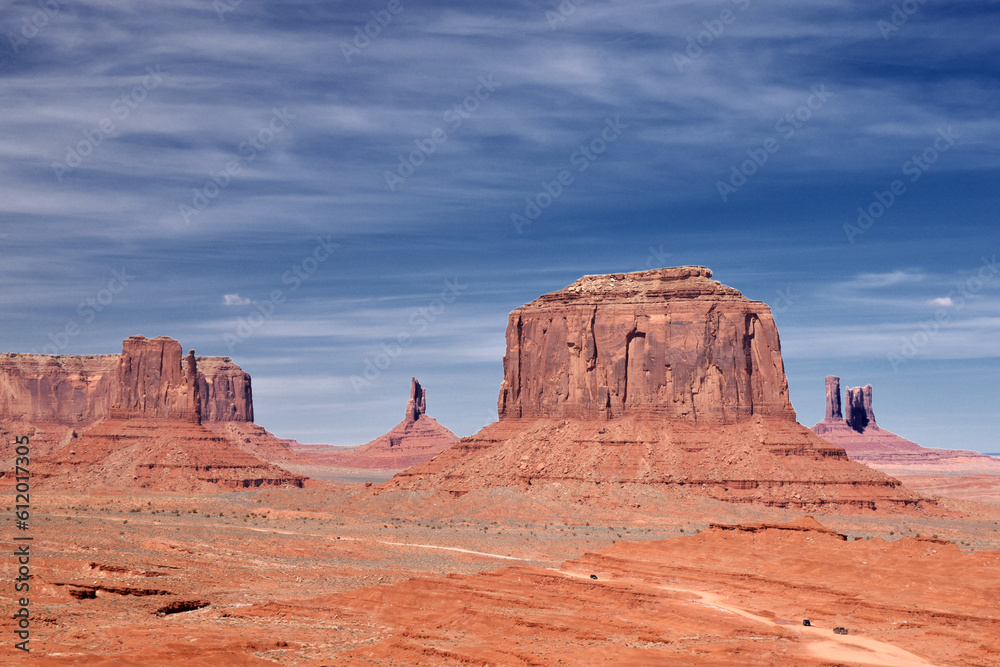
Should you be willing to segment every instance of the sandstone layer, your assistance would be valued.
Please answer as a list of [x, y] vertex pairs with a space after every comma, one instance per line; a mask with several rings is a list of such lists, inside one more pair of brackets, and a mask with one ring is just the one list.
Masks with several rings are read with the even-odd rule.
[[51, 454], [36, 459], [32, 469], [35, 485], [50, 492], [57, 489], [78, 492], [135, 492], [140, 490], [203, 493], [264, 487], [303, 486], [308, 478], [289, 472], [238, 449], [233, 443], [197, 423], [181, 420], [131, 418], [105, 420], [77, 436]]
[[584, 277], [563, 290], [545, 295], [509, 314], [503, 382], [498, 407], [500, 418], [564, 417], [586, 419], [642, 415], [701, 424], [727, 424], [742, 421], [754, 415], [796, 418], [789, 400], [777, 329], [767, 305], [745, 298], [738, 291], [711, 279], [712, 271], [703, 267], [683, 267], [631, 273]]
[[369, 442], [356, 448], [305, 450], [298, 450], [299, 460], [306, 463], [312, 462], [349, 468], [401, 470], [426, 461], [455, 444], [460, 439], [454, 433], [426, 414], [426, 391], [416, 379], [411, 378], [410, 396], [405, 409], [404, 419], [388, 432]]
[[919, 492], [985, 502], [1000, 503], [1000, 460], [977, 452], [967, 450], [927, 448], [880, 427], [876, 422], [873, 405], [873, 390], [871, 385], [846, 389], [847, 417], [829, 407], [840, 403], [840, 378], [830, 375], [826, 378], [827, 412], [825, 419], [812, 427], [812, 431], [832, 444], [843, 448], [851, 459], [887, 473], [901, 480], [909, 487]]
[[633, 506], [650, 491], [680, 500], [695, 494], [729, 502], [818, 511], [856, 509], [897, 512], [919, 507], [930, 509], [927, 500], [903, 487], [897, 479], [849, 460], [842, 448], [830, 445], [796, 422], [762, 417], [748, 423], [710, 427], [626, 417], [609, 420], [504, 419], [465, 439], [431, 460], [397, 474], [382, 490], [431, 489], [460, 497], [474, 490], [506, 486], [517, 487], [530, 494], [549, 497], [557, 490], [561, 497], [592, 505]]
[[746, 299], [737, 291], [710, 280], [711, 272], [703, 267], [683, 267], [626, 274], [585, 277], [564, 290], [546, 295], [510, 314], [504, 377], [499, 400], [499, 420], [429, 461], [399, 474], [379, 490], [440, 490], [458, 498], [473, 490], [513, 485], [533, 494], [563, 493], [590, 504], [622, 503], [635, 505], [648, 491], [682, 497], [694, 494], [727, 501], [822, 511], [849, 508], [905, 512], [928, 504], [893, 478], [849, 460], [842, 448], [834, 447], [797, 423], [790, 404], [777, 331], [766, 305]]

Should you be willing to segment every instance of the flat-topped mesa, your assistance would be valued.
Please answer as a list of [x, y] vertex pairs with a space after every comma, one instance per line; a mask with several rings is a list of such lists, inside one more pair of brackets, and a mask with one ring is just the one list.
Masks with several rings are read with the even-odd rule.
[[[119, 365], [129, 344], [125, 340], [122, 354], [94, 355], [48, 355], [13, 353], [0, 353], [0, 419], [11, 419], [37, 423], [53, 423], [85, 426], [111, 416], [112, 402], [121, 400], [122, 389], [119, 376]], [[250, 376], [227, 357], [198, 357], [194, 358], [201, 418], [205, 422], [253, 422], [253, 408]]]
[[498, 404], [499, 418], [613, 418], [625, 415], [647, 415], [699, 424], [724, 424], [742, 422], [756, 415], [796, 419], [790, 404], [778, 333], [768, 306], [748, 299], [737, 290], [711, 280], [712, 272], [705, 267], [689, 266], [621, 274], [585, 276], [563, 290], [547, 294], [513, 311], [509, 317], [503, 381]]
[[426, 414], [426, 392], [419, 383], [416, 378], [411, 378], [411, 390], [410, 397], [407, 403], [404, 423], [411, 424], [417, 421], [421, 415]]
[[0, 419], [11, 419], [45, 423], [88, 424], [107, 417], [116, 373], [117, 355], [58, 356], [14, 353], [2, 353], [0, 357]]
[[200, 423], [201, 415], [197, 376], [197, 362], [192, 350], [183, 364], [180, 344], [175, 340], [165, 337], [150, 339], [140, 336], [132, 336], [124, 341], [122, 353], [117, 366], [115, 393], [112, 398], [110, 413], [111, 419], [127, 419], [131, 418], [179, 420]]

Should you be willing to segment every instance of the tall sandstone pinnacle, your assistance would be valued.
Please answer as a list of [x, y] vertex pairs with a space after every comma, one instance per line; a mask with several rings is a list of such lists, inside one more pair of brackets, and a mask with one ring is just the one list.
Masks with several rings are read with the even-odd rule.
[[404, 419], [387, 432], [369, 442], [354, 448], [339, 448], [328, 450], [301, 452], [300, 457], [316, 463], [353, 468], [399, 470], [424, 462], [455, 444], [459, 439], [454, 433], [426, 414], [426, 391], [416, 378], [411, 378], [410, 396], [405, 409]]
[[[903, 488], [898, 480], [849, 460], [844, 452], [798, 424], [789, 399], [778, 334], [769, 307], [711, 279], [711, 270], [691, 266], [587, 277], [514, 310], [509, 318], [503, 380], [498, 401], [499, 419], [430, 460], [406, 470], [378, 488], [377, 493], [431, 489], [457, 497], [480, 492], [471, 503], [492, 501], [487, 490], [513, 486], [541, 501], [569, 502], [608, 507], [653, 507], [662, 512], [693, 495], [733, 502], [821, 511], [844, 508], [906, 512], [929, 506], [927, 500]], [[828, 409], [839, 413], [839, 404]]]
[[[850, 458], [878, 468], [892, 470], [894, 465], [921, 464], [933, 464], [950, 465], [955, 469], [963, 466], [981, 468], [995, 475], [996, 460], [991, 457], [967, 450], [926, 448], [879, 426], [876, 421], [873, 406], [873, 388], [870, 384], [863, 387], [845, 388], [846, 415], [842, 418], [839, 414], [832, 416], [828, 413], [825, 419], [812, 427], [812, 431], [834, 445], [844, 448]], [[832, 399], [839, 401], [840, 379], [834, 376], [828, 376], [826, 386], [828, 407]], [[836, 392], [836, 396], [831, 397], [831, 391]], [[835, 385], [831, 385], [831, 379], [835, 381]]]
[[416, 378], [411, 378], [411, 388], [410, 397], [406, 405], [405, 423], [411, 424], [417, 421], [421, 415], [426, 414], [426, 393]]
[[840, 378], [836, 376], [827, 376], [825, 381], [826, 397], [826, 414], [824, 420], [813, 427], [814, 431], [820, 434], [831, 430], [841, 430], [845, 427], [859, 434], [863, 434], [869, 431], [881, 431], [876, 421], [873, 406], [873, 389], [871, 384], [862, 387], [846, 388], [844, 404], [846, 409], [844, 414], [841, 413], [841, 387]]
[[[993, 457], [969, 450], [927, 448], [880, 427], [875, 421], [872, 385], [846, 389], [847, 418], [830, 414], [828, 407], [826, 418], [812, 427], [812, 431], [828, 442], [844, 449], [851, 460], [859, 462], [898, 478], [916, 491], [968, 500], [995, 502], [1000, 496], [1000, 461]], [[827, 405], [834, 399], [839, 400], [839, 377], [829, 376], [826, 383]], [[831, 386], [831, 379], [837, 382]]]
[[711, 280], [711, 270], [692, 266], [605, 276], [586, 276], [564, 289], [541, 297], [513, 311], [509, 316], [503, 382], [498, 405], [499, 419], [540, 417], [611, 418], [627, 415], [648, 415], [706, 425], [738, 423], [754, 415], [796, 419], [789, 398], [778, 333], [768, 306], [745, 298], [736, 290]]
[[870, 428], [878, 429], [873, 410], [873, 392], [871, 384], [862, 387], [848, 388], [846, 394], [846, 413], [845, 420], [852, 429], [860, 433]]
[[840, 382], [840, 378], [836, 376], [828, 376], [825, 378], [826, 392], [826, 412], [825, 419], [831, 421], [844, 419], [841, 405]]

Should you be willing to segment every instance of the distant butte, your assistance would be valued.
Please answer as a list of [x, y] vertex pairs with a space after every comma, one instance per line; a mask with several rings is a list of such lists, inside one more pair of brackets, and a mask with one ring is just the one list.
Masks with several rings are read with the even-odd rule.
[[301, 458], [325, 464], [353, 468], [401, 470], [428, 460], [458, 442], [458, 436], [426, 414], [426, 391], [415, 378], [411, 378], [410, 398], [407, 402], [403, 420], [386, 433], [363, 445], [349, 449], [336, 449], [298, 452]]
[[871, 385], [845, 389], [846, 415], [841, 412], [841, 384], [838, 376], [827, 376], [825, 380], [826, 394], [826, 414], [823, 420], [812, 427], [812, 431], [835, 446], [842, 447], [851, 459], [885, 472], [903, 480], [908, 486], [922, 492], [988, 502], [1000, 503], [1000, 459], [967, 450], [927, 448], [880, 427], [876, 421], [873, 403], [873, 389]]
[[[142, 392], [150, 393], [156, 380], [145, 376], [149, 355], [163, 349], [161, 342], [173, 340], [163, 337], [152, 339], [134, 335], [123, 342], [123, 353], [128, 352], [128, 362], [123, 362], [122, 354], [94, 355], [47, 355], [12, 353], [0, 353], [0, 419], [14, 419], [30, 422], [68, 424], [84, 427], [111, 416], [112, 410], [125, 411], [144, 403]], [[253, 421], [252, 397], [250, 376], [227, 357], [195, 357], [201, 421]], [[131, 395], [125, 385], [116, 384], [119, 370], [126, 374], [137, 374], [145, 377]], [[168, 353], [180, 355], [180, 344], [169, 347]], [[169, 411], [169, 406], [157, 403], [158, 409]], [[179, 367], [178, 374], [184, 369], [171, 361], [170, 368]], [[129, 368], [119, 369], [121, 363], [128, 363]], [[159, 390], [151, 392], [154, 398]]]
[[827, 412], [824, 420], [813, 426], [812, 431], [831, 443], [844, 448], [850, 458], [870, 464], [892, 462], [899, 462], [952, 455], [975, 456], [988, 460], [993, 458], [978, 453], [961, 450], [946, 450], [925, 448], [911, 441], [882, 428], [876, 422], [873, 405], [873, 389], [871, 385], [846, 389], [846, 417], [839, 412], [841, 386], [839, 376], [826, 376]]
[[63, 356], [0, 354], [0, 431], [30, 435], [33, 454], [33, 474], [42, 486], [77, 490], [139, 490], [206, 492], [268, 486], [302, 486], [307, 478], [284, 470], [238, 447], [236, 439], [220, 436], [205, 426], [217, 417], [244, 424], [240, 434], [257, 429], [257, 445], [277, 439], [248, 421], [253, 415], [249, 376], [226, 358], [208, 358], [204, 364], [209, 375], [199, 373], [199, 360], [191, 350], [185, 357], [178, 342], [170, 338], [134, 336], [124, 340], [121, 355]]
[[849, 460], [842, 449], [831, 445], [797, 423], [789, 399], [778, 334], [769, 307], [713, 280], [708, 268], [690, 266], [622, 274], [586, 276], [563, 290], [544, 295], [509, 314], [503, 381], [498, 402], [499, 420], [429, 461], [397, 475], [377, 490], [381, 493], [407, 489], [435, 489], [455, 497], [495, 487], [515, 487], [543, 498], [576, 498], [580, 503], [637, 506], [661, 493], [676, 499], [699, 495], [730, 502], [819, 510], [849, 507], [906, 512], [926, 502], [890, 477]]

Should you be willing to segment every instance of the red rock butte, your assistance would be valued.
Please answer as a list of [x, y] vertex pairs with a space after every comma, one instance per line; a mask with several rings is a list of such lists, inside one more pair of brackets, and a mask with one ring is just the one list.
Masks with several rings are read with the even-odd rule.
[[406, 406], [404, 419], [386, 433], [371, 441], [356, 448], [312, 451], [306, 450], [298, 452], [301, 459], [323, 464], [355, 468], [398, 470], [407, 468], [427, 460], [455, 444], [460, 439], [454, 433], [426, 414], [426, 391], [415, 378], [411, 378], [410, 396]]
[[926, 448], [879, 426], [875, 419], [872, 385], [845, 389], [845, 409], [842, 413], [840, 377], [827, 376], [825, 380], [826, 390], [826, 412], [824, 420], [813, 426], [812, 431], [833, 445], [843, 448], [851, 459], [898, 477], [913, 489], [926, 493], [989, 502], [1000, 502], [1000, 460], [974, 451], [951, 449]]
[[498, 408], [500, 418], [565, 417], [589, 419], [639, 414], [703, 424], [727, 424], [741, 422], [754, 415], [796, 419], [789, 398], [777, 330], [767, 305], [744, 298], [740, 292], [710, 279], [713, 273], [705, 267], [680, 267], [624, 274], [585, 276], [567, 288], [543, 296], [509, 314], [503, 381]]
[[[191, 406], [177, 404], [183, 374], [190, 371], [180, 364], [181, 348], [178, 342], [166, 337], [148, 339], [139, 335], [124, 340], [122, 355], [48, 355], [9, 353], [0, 354], [0, 418], [47, 423], [87, 425], [116, 414], [133, 416], [150, 408], [149, 416], [176, 414], [192, 420]], [[254, 421], [250, 376], [227, 357], [195, 357], [199, 412], [202, 421]], [[164, 381], [170, 385], [175, 396], [161, 396]]]
[[582, 278], [565, 289], [543, 296], [509, 314], [503, 382], [498, 402], [499, 420], [429, 461], [399, 474], [380, 489], [439, 489], [458, 497], [477, 489], [514, 485], [537, 494], [576, 494], [582, 502], [632, 504], [652, 488], [670, 494], [709, 496], [721, 500], [817, 510], [847, 507], [904, 511], [929, 504], [890, 477], [849, 460], [844, 452], [797, 423], [789, 399], [778, 334], [769, 307], [713, 280], [708, 268], [692, 266]]
[[[249, 376], [227, 358], [204, 358], [207, 375], [199, 371], [199, 361], [192, 350], [184, 357], [179, 343], [171, 338], [134, 336], [124, 340], [121, 355], [67, 356], [4, 354], [0, 358], [0, 429], [30, 434], [35, 461], [33, 473], [43, 485], [79, 489], [125, 490], [139, 488], [164, 491], [212, 491], [260, 486], [302, 486], [306, 478], [288, 472], [236, 446], [233, 439], [217, 435], [202, 422], [250, 423], [253, 415]], [[260, 441], [277, 440], [258, 427]]]

